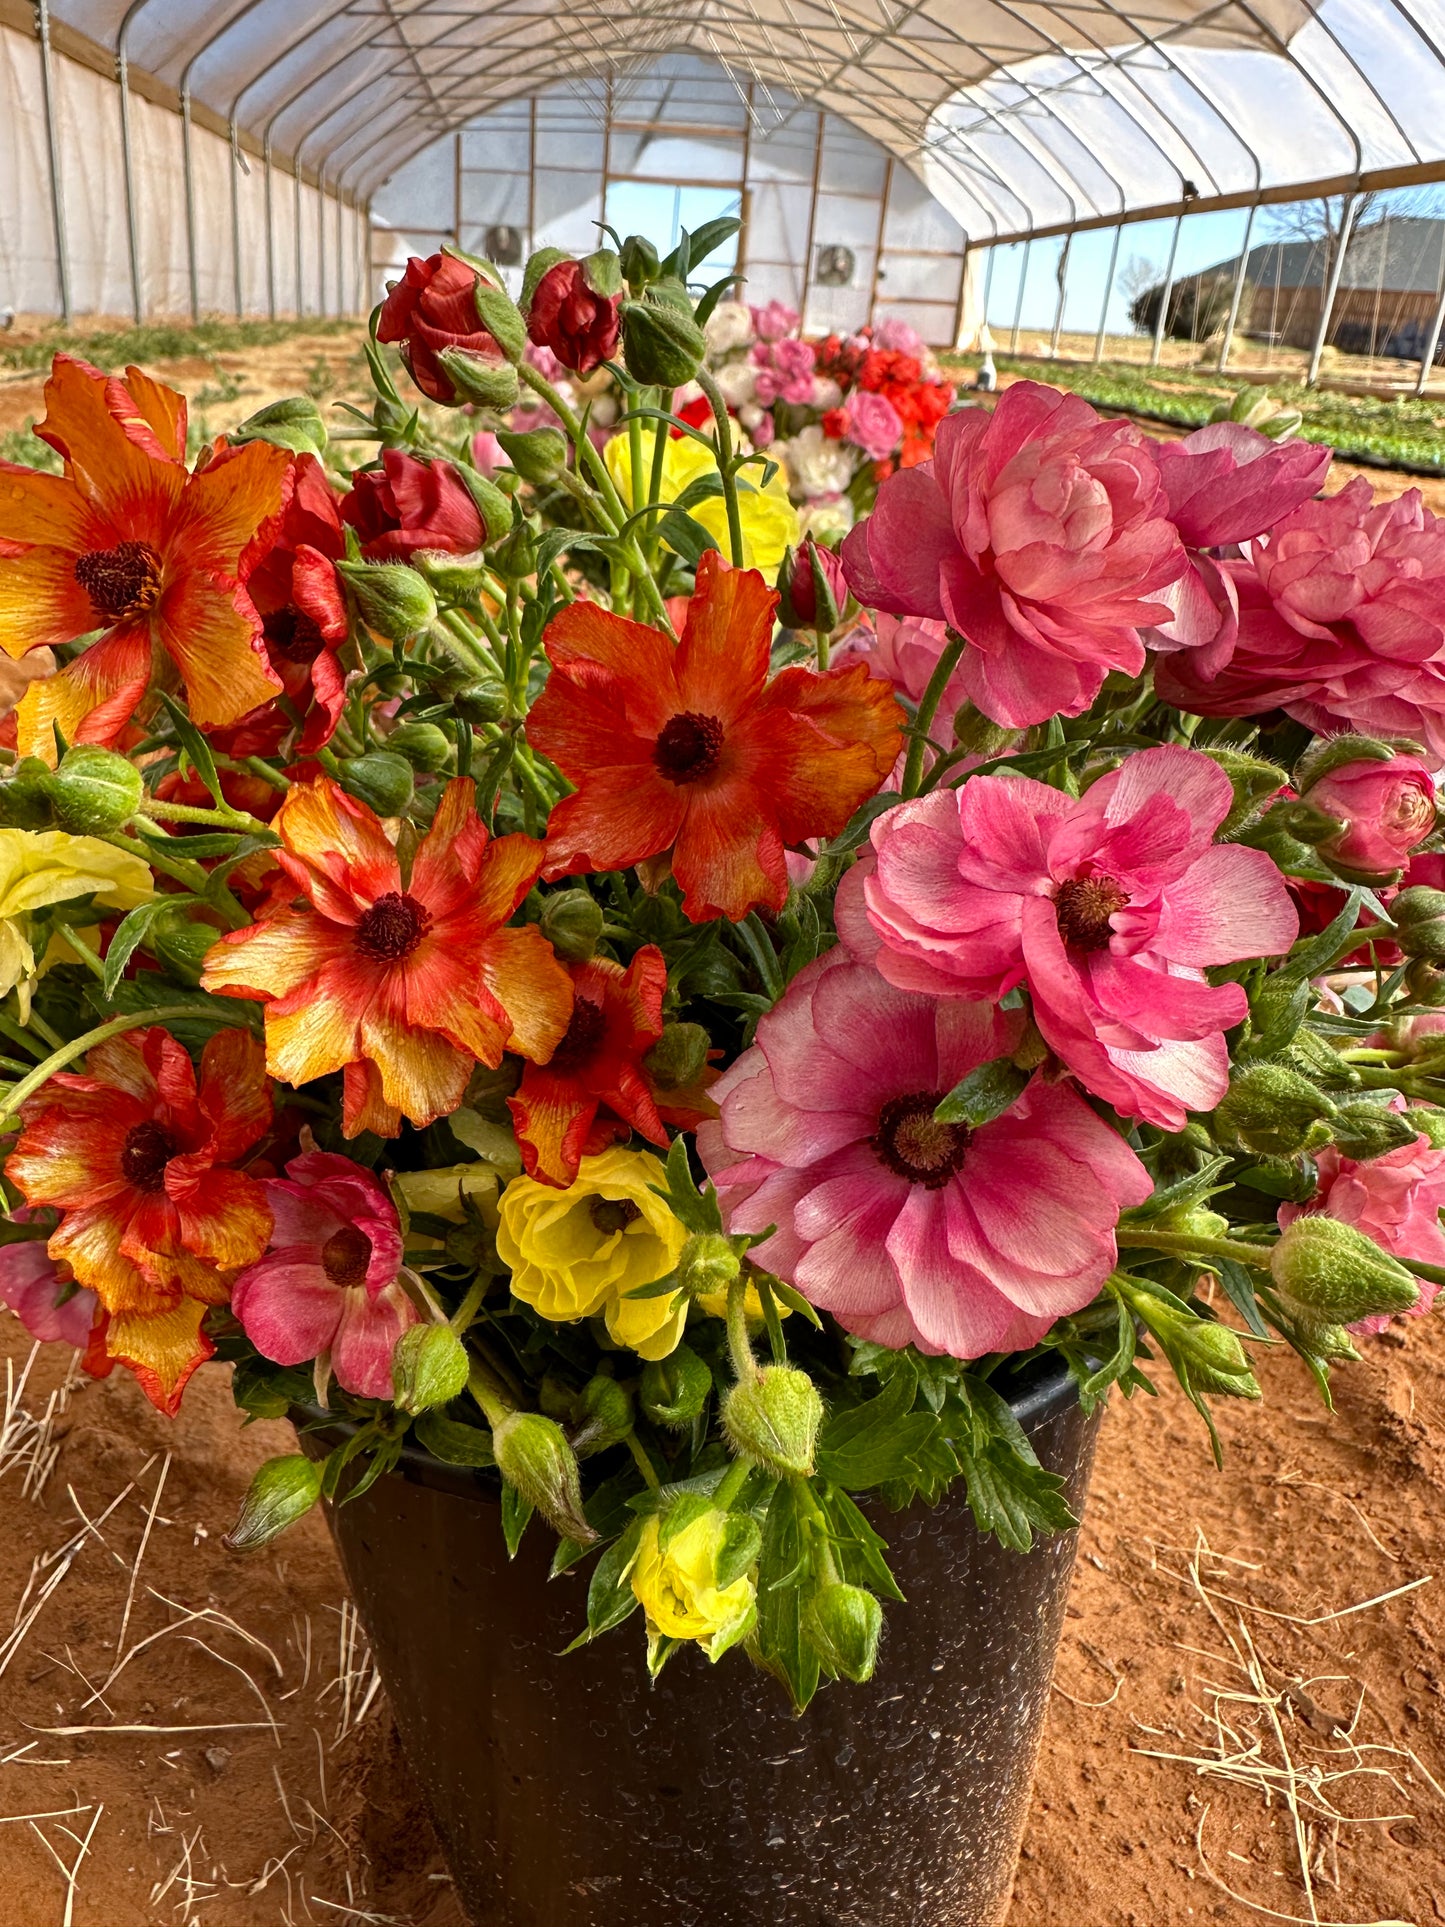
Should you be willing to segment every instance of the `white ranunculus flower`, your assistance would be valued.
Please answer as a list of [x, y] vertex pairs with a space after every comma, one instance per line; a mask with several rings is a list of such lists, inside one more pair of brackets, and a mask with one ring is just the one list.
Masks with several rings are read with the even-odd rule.
[[851, 498], [845, 494], [810, 499], [799, 511], [798, 519], [801, 533], [805, 536], [812, 535], [816, 540], [830, 543], [847, 534], [855, 523], [855, 509]]
[[747, 360], [740, 360], [725, 364], [716, 371], [716, 379], [718, 387], [729, 407], [735, 411], [754, 400], [756, 389], [756, 372]]
[[737, 412], [740, 425], [750, 433], [757, 428], [763, 417], [765, 412], [756, 402], [749, 402], [740, 406]]
[[814, 424], [806, 427], [778, 449], [786, 461], [794, 495], [808, 500], [840, 494], [846, 489], [855, 469], [858, 452], [848, 444], [827, 438], [820, 426]]
[[714, 310], [705, 326], [705, 334], [710, 358], [723, 356], [751, 344], [755, 338], [750, 310], [745, 303], [723, 300]]
[[815, 376], [812, 401], [812, 405], [823, 411], [827, 411], [839, 407], [843, 399], [842, 389], [835, 380], [824, 376]]

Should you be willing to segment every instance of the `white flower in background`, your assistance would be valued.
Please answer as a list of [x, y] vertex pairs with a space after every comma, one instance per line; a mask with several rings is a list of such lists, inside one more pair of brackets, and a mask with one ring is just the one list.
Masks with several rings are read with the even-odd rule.
[[756, 403], [748, 402], [738, 408], [738, 418], [742, 427], [750, 433], [756, 430], [763, 419], [765, 411]]
[[805, 537], [810, 535], [820, 542], [831, 543], [850, 532], [855, 520], [855, 506], [846, 493], [812, 499], [799, 509], [798, 516], [800, 531]]
[[843, 392], [839, 384], [831, 378], [817, 375], [814, 380], [812, 405], [820, 410], [827, 411], [839, 407], [843, 399]]
[[688, 405], [703, 398], [703, 392], [697, 381], [690, 381], [674, 391], [672, 404], [674, 412], [679, 412]]
[[705, 334], [710, 359], [720, 357], [751, 345], [755, 338], [751, 314], [747, 304], [725, 300], [716, 307], [705, 326]]
[[616, 422], [619, 412], [619, 402], [612, 392], [602, 392], [593, 398], [590, 417], [591, 427], [606, 428], [611, 426]]
[[793, 485], [794, 494], [806, 499], [836, 496], [846, 489], [855, 469], [859, 451], [842, 442], [828, 439], [820, 426], [814, 424], [806, 427], [787, 442], [779, 445], [778, 452], [784, 457]]
[[726, 363], [715, 372], [718, 387], [730, 409], [736, 411], [754, 400], [756, 392], [756, 371], [747, 360]]

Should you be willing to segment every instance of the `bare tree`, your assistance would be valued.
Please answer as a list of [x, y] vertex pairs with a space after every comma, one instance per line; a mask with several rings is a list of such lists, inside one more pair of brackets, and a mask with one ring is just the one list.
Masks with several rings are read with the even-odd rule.
[[1131, 255], [1118, 275], [1118, 285], [1122, 290], [1131, 313], [1141, 298], [1150, 290], [1161, 286], [1163, 278], [1163, 266], [1141, 255]]
[[[1348, 205], [1347, 196], [1333, 196], [1283, 204], [1267, 209], [1264, 233], [1271, 241], [1307, 243], [1321, 261], [1321, 286], [1328, 286], [1340, 244]], [[1438, 218], [1445, 212], [1445, 203], [1438, 189], [1426, 188], [1405, 192], [1397, 190], [1368, 190], [1358, 196], [1352, 240], [1391, 219]]]

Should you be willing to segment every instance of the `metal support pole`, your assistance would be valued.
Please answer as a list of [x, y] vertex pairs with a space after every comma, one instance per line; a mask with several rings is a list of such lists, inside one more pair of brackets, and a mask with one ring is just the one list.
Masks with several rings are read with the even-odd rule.
[[1014, 315], [1010, 339], [1010, 353], [1017, 353], [1021, 321], [1032, 242], [1029, 240], [1024, 243], [1024, 250], [1020, 271]]
[[273, 323], [277, 317], [277, 308], [272, 145], [269, 132], [265, 139], [263, 152], [266, 270], [268, 316]]
[[1227, 370], [1233, 336], [1238, 322], [1244, 283], [1248, 269], [1252, 231], [1258, 204], [1249, 207], [1241, 245], [1240, 257], [1233, 284], [1231, 302], [1218, 364], [1218, 372], [1223, 373]]
[[876, 234], [874, 270], [871, 283], [867, 316], [867, 325], [871, 330], [874, 320], [880, 284], [884, 274], [883, 261], [887, 219], [894, 176], [895, 160], [890, 153], [887, 159], [883, 188], [879, 205], [879, 215]]
[[325, 197], [324, 164], [318, 170], [316, 191], [317, 197], [318, 279], [318, 312], [321, 318], [327, 318], [326, 291]]
[[1058, 293], [1049, 351], [1056, 358], [1059, 352], [1066, 297], [1066, 280], [1073, 236], [1071, 232], [1065, 236], [1056, 272]]
[[303, 265], [302, 224], [302, 183], [299, 163], [293, 154], [292, 161], [294, 193], [294, 234], [296, 297], [296, 319], [303, 319], [305, 308]]
[[824, 116], [821, 107], [817, 112], [810, 201], [799, 302], [801, 331], [806, 333], [806, 320], [809, 289], [812, 277], [817, 212], [820, 195], [821, 168], [824, 131]]
[[56, 249], [56, 274], [61, 320], [68, 325], [72, 315], [67, 239], [60, 154], [56, 118], [48, 0], [36, 0], [37, 30], [39, 39], [43, 102], [49, 165], [53, 235]]
[[128, 57], [123, 44], [117, 55], [117, 79], [119, 91], [124, 191], [129, 269], [131, 287], [133, 318], [138, 326], [144, 320], [139, 253], [138, 225], [135, 192], [131, 120], [128, 78]]
[[239, 320], [244, 317], [244, 300], [239, 187], [240, 159], [237, 124], [233, 117], [228, 128], [230, 148], [230, 185], [232, 241], [233, 295], [235, 313]]
[[1312, 347], [1306, 378], [1307, 385], [1313, 385], [1317, 379], [1352, 234], [1360, 197], [1355, 192], [1348, 197], [1343, 215], [1340, 237], [1322, 303], [1319, 321]]
[[341, 197], [339, 179], [336, 191], [337, 298], [338, 314], [344, 316], [349, 312], [344, 275], [344, 207]]
[[1176, 218], [1174, 226], [1160, 305], [1155, 325], [1149, 366], [1156, 366], [1160, 361], [1170, 302], [1172, 294], [1177, 253], [1184, 215], [1182, 211]]
[[182, 129], [182, 147], [188, 279], [191, 321], [194, 325], [199, 322], [200, 314], [196, 222], [196, 202], [193, 159], [191, 98], [188, 81], [181, 91], [180, 102]]
[[1417, 397], [1423, 395], [1431, 372], [1442, 331], [1445, 327], [1445, 235], [1442, 235], [1441, 261], [1438, 279], [1439, 297], [1422, 357], [1414, 392]]
[[1108, 263], [1092, 360], [1094, 366], [1099, 366], [1103, 361], [1108, 313], [1114, 286], [1116, 266], [1122, 233], [1122, 226], [1115, 228]]

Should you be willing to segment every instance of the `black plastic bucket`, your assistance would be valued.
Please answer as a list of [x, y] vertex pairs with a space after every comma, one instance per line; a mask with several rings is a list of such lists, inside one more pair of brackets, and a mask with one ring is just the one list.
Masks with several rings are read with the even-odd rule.
[[[640, 1618], [564, 1657], [585, 1619], [586, 1570], [548, 1581], [552, 1535], [534, 1524], [513, 1563], [505, 1556], [495, 1481], [407, 1452], [398, 1471], [330, 1512], [332, 1528], [393, 1709], [403, 1746], [433, 1815], [464, 1906], [476, 1927], [995, 1927], [1006, 1910], [1068, 1593], [1076, 1534], [1046, 1539], [1021, 1556], [977, 1535], [959, 1486], [936, 1509], [870, 1510], [908, 1603], [889, 1607], [877, 1672], [869, 1686], [826, 1685], [801, 1720], [792, 1715], [782, 1688], [735, 1651], [713, 1668], [696, 1650], [676, 1654], [654, 1685], [647, 1678]], [[1082, 1506], [1096, 1435], [1063, 1371], [1049, 1366], [1010, 1401], [1044, 1464], [1066, 1477], [1075, 1512]]]

